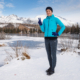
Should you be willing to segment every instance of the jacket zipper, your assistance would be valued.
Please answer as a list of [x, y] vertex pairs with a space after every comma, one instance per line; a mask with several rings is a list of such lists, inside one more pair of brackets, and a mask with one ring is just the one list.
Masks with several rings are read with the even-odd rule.
[[[49, 20], [48, 20], [48, 28], [49, 28]], [[47, 30], [47, 36], [48, 36], [48, 30]], [[50, 18], [49, 18], [50, 19]]]

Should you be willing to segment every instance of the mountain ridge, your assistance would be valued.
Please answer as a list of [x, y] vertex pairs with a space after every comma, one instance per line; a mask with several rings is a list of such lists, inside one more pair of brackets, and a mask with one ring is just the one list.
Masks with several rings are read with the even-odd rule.
[[[29, 18], [19, 17], [17, 15], [13, 14], [6, 16], [0, 16], [0, 23], [22, 23], [26, 24], [24, 23], [31, 24], [38, 24], [38, 18], [42, 18], [41, 19], [42, 22], [45, 17], [46, 19], [46, 15], [39, 15], [33, 18]], [[74, 24], [75, 26], [76, 23], [68, 20], [59, 16], [53, 15], [58, 18], [63, 22], [65, 26], [69, 26], [70, 27]]]

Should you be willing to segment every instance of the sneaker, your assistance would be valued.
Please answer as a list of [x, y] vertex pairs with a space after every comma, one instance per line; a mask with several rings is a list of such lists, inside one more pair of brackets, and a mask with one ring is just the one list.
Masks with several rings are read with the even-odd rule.
[[50, 68], [45, 71], [48, 72], [52, 69]]
[[54, 73], [54, 69], [53, 72], [51, 69], [48, 73], [47, 71], [47, 75], [52, 75]]

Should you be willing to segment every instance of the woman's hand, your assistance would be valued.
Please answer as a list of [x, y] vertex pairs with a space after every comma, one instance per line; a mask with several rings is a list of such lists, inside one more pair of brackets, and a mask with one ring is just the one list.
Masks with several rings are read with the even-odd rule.
[[57, 36], [59, 36], [59, 34], [55, 32], [52, 32], [52, 35]]
[[38, 24], [41, 25], [42, 25], [41, 18], [37, 18], [39, 19]]

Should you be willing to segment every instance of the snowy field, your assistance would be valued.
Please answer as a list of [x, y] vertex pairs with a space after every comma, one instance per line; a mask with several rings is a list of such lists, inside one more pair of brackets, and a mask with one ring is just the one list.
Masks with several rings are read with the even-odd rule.
[[[61, 52], [59, 51], [60, 47], [59, 45], [60, 41], [59, 37], [58, 39], [58, 41], [57, 54], [56, 52], [57, 57], [57, 61], [55, 69], [55, 73], [49, 76], [47, 75], [46, 74], [45, 70], [49, 68], [49, 65], [46, 51], [45, 49], [44, 38], [40, 37], [35, 37], [19, 36], [12, 36], [12, 38], [8, 40], [0, 40], [0, 44], [6, 44], [6, 46], [0, 47], [0, 80], [80, 80], [80, 55], [77, 54], [79, 53], [73, 52]], [[5, 59], [7, 54], [5, 54], [7, 53], [3, 50], [12, 51], [11, 46], [10, 48], [9, 43], [14, 44], [17, 42], [15, 41], [22, 41], [23, 45], [27, 44], [26, 45], [30, 48], [28, 48], [28, 52], [31, 58], [32, 59], [18, 60], [16, 59], [18, 58], [15, 58], [8, 63], [10, 64], [4, 64], [4, 59]], [[76, 51], [80, 51], [80, 50], [76, 49]]]

